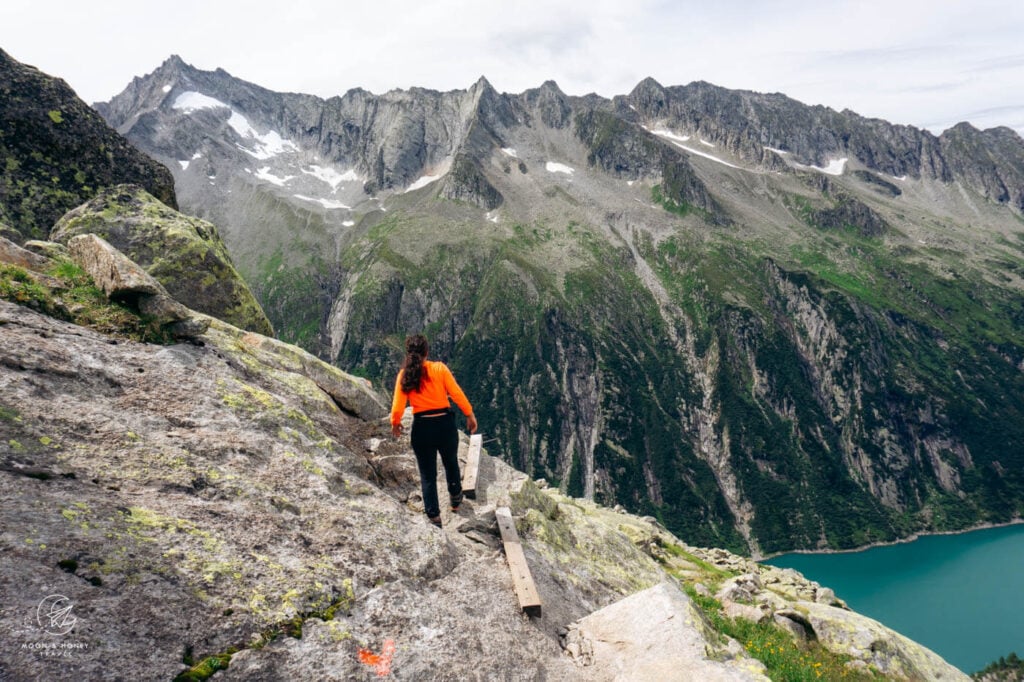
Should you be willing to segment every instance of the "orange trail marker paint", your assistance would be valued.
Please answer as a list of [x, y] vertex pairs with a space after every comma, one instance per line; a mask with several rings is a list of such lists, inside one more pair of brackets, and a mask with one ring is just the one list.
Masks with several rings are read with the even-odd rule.
[[389, 675], [391, 671], [391, 664], [396, 648], [394, 641], [388, 638], [384, 643], [382, 653], [378, 655], [367, 649], [360, 648], [357, 653], [360, 662], [374, 668], [379, 677], [383, 677]]

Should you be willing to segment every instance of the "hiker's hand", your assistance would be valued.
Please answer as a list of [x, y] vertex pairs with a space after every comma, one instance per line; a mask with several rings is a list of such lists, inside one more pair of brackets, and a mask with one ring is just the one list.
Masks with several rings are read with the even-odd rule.
[[401, 437], [403, 429], [401, 423], [396, 425], [392, 425], [392, 433], [394, 438], [397, 439]]
[[467, 423], [467, 429], [470, 434], [476, 433], [478, 425], [474, 414], [469, 414], [466, 419]]

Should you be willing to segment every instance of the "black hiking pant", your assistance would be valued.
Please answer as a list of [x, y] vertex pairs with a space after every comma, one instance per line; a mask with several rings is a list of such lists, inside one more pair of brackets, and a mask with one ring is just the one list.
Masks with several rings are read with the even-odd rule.
[[437, 454], [440, 453], [446, 477], [449, 496], [453, 500], [462, 494], [461, 478], [457, 456], [458, 448], [458, 433], [453, 412], [449, 411], [443, 414], [434, 416], [414, 416], [411, 432], [411, 442], [416, 458], [420, 475], [423, 501], [426, 515], [431, 518], [438, 517], [440, 513], [437, 486]]

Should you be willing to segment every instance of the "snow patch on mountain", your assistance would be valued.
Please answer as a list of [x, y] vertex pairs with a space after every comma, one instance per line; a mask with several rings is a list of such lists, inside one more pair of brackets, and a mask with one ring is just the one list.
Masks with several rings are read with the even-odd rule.
[[173, 109], [181, 110], [186, 114], [190, 114], [203, 109], [224, 108], [231, 109], [228, 105], [216, 99], [194, 91], [188, 91], [182, 93], [177, 97], [172, 105]]
[[172, 85], [167, 84], [162, 87], [162, 92], [164, 93], [168, 93], [172, 89]]
[[333, 168], [316, 165], [311, 165], [309, 169], [300, 169], [302, 173], [313, 176], [330, 186], [335, 193], [342, 182], [353, 181], [357, 181], [361, 180], [355, 170], [349, 170], [341, 174]]
[[662, 128], [652, 129], [644, 127], [645, 130], [657, 136], [676, 142], [687, 142], [692, 138], [688, 135], [680, 135], [668, 129]]
[[814, 170], [831, 175], [838, 176], [843, 174], [848, 158], [846, 157], [835, 159], [830, 159], [827, 165], [823, 167], [811, 165], [793, 164], [801, 168]]
[[294, 142], [282, 138], [278, 132], [272, 130], [265, 134], [259, 133], [244, 116], [233, 110], [228, 123], [242, 138], [250, 138], [255, 142], [253, 150], [238, 145], [241, 150], [261, 160], [265, 160], [289, 151], [299, 151], [299, 147]]
[[564, 164], [549, 161], [545, 165], [546, 171], [553, 173], [563, 173], [571, 176], [576, 170]]
[[269, 182], [278, 186], [284, 186], [287, 182], [295, 177], [290, 175], [289, 176], [281, 177], [276, 176], [270, 173], [270, 166], [265, 166], [257, 170], [255, 174], [256, 177], [262, 180]]
[[327, 209], [351, 209], [351, 207], [341, 202], [333, 201], [321, 198], [316, 198], [298, 194], [293, 194], [294, 197], [302, 200], [320, 204]]
[[260, 160], [265, 160], [289, 151], [299, 151], [299, 147], [292, 141], [282, 138], [278, 132], [272, 130], [266, 133], [261, 133], [254, 128], [246, 117], [221, 101], [198, 92], [189, 91], [179, 94], [172, 105], [173, 109], [181, 110], [187, 115], [203, 109], [228, 108], [231, 113], [228, 124], [239, 136], [246, 140], [251, 140], [253, 144], [251, 149], [238, 144], [238, 148]]
[[513, 148], [501, 148], [502, 152], [507, 155], [514, 158], [518, 158], [517, 151]]
[[436, 175], [425, 175], [419, 178], [406, 188], [404, 192], [409, 192], [423, 187], [443, 177], [443, 173]]
[[[691, 140], [691, 136], [685, 135], [680, 135], [668, 129], [662, 128], [652, 129], [644, 127], [644, 129], [653, 134], [669, 141], [674, 145], [688, 152], [716, 162], [729, 167], [744, 170], [749, 170], [731, 163], [713, 155], [712, 155], [681, 143]], [[715, 145], [701, 138], [697, 140], [702, 144], [713, 148]]]
[[692, 154], [703, 157], [729, 167], [743, 170], [747, 170], [739, 166], [731, 163], [713, 155], [679, 143], [672, 142], [678, 147]]

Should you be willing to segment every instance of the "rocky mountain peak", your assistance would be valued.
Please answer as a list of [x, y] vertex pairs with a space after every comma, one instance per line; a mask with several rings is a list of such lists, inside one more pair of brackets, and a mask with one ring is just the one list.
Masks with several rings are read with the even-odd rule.
[[559, 129], [568, 126], [571, 109], [567, 95], [562, 91], [554, 80], [547, 80], [538, 88], [528, 90], [522, 94], [522, 98], [525, 103], [537, 111], [542, 122], [549, 127]]
[[185, 72], [183, 71], [195, 70], [192, 66], [186, 62], [178, 54], [172, 54], [162, 63], [154, 73]]
[[638, 83], [625, 99], [629, 106], [643, 118], [649, 120], [657, 120], [667, 116], [670, 96], [668, 90], [652, 77], [647, 77]]
[[564, 96], [563, 92], [555, 80], [550, 79], [543, 82], [539, 89], [541, 92], [550, 94], [554, 96]]
[[481, 75], [470, 88], [470, 92], [495, 92], [493, 87], [485, 76]]

